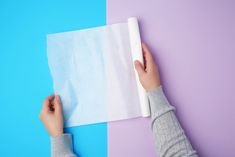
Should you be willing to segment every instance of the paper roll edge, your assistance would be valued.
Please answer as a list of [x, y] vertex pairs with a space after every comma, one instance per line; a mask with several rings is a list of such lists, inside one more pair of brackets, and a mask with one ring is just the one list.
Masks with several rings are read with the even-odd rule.
[[[135, 61], [133, 60], [139, 60], [143, 65], [143, 56], [142, 51], [140, 34], [139, 30], [138, 19], [135, 17], [131, 17], [129, 18], [128, 19], [128, 26], [130, 41], [131, 47], [131, 51], [133, 62]], [[141, 108], [142, 117], [149, 117], [150, 115], [150, 111], [149, 104], [146, 92], [144, 88], [142, 86], [139, 80], [139, 77], [137, 72], [134, 67], [136, 81], [137, 83], [138, 92]]]

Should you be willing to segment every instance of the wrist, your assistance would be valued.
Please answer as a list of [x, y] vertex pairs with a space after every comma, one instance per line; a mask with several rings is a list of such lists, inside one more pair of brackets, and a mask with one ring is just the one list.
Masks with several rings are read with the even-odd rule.
[[49, 132], [50, 134], [50, 136], [55, 137], [59, 136], [63, 134], [63, 129], [60, 129], [60, 130]]
[[154, 91], [160, 88], [161, 88], [163, 87], [159, 84], [160, 85], [153, 86], [150, 88], [146, 89], [147, 94], [148, 93], [152, 91]]
[[156, 83], [144, 89], [147, 91], [147, 92], [155, 89], [161, 87], [161, 84], [160, 83]]

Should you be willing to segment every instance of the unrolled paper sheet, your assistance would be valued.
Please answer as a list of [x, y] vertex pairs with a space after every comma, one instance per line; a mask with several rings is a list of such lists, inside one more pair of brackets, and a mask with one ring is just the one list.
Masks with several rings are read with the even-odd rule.
[[139, 81], [138, 76], [134, 69], [133, 60], [137, 59], [143, 62], [140, 37], [137, 19], [135, 18], [131, 18], [125, 23], [121, 23], [82, 30], [47, 35], [47, 46], [49, 67], [53, 78], [54, 88], [55, 93], [60, 95], [62, 101], [64, 114], [65, 125], [66, 127], [120, 120], [143, 116], [144, 117], [149, 116], [149, 107], [145, 91]]

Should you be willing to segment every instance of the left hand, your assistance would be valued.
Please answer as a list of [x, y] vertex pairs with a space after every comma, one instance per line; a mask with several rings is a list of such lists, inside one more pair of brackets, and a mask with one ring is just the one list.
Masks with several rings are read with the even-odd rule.
[[53, 95], [55, 94], [48, 96], [44, 101], [43, 106], [41, 110], [40, 116], [39, 116], [41, 121], [42, 121], [44, 125], [48, 131], [51, 137], [52, 136], [57, 136], [63, 134], [63, 116], [61, 104], [60, 97], [57, 95]]

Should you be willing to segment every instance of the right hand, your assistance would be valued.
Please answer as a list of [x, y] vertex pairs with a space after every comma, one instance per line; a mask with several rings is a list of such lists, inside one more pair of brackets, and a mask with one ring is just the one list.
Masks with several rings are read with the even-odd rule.
[[157, 66], [156, 65], [148, 48], [143, 42], [142, 44], [142, 48], [144, 60], [145, 65], [144, 65], [140, 62], [137, 60], [135, 60], [134, 65], [135, 63], [135, 68], [138, 74], [139, 78], [140, 81], [142, 85], [145, 89], [147, 91], [154, 89], [160, 86], [160, 78]]

